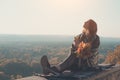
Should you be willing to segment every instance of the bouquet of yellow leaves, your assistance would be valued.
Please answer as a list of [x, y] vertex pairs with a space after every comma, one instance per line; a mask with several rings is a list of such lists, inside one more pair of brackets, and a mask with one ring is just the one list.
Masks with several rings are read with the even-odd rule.
[[91, 48], [91, 43], [84, 43], [83, 41], [78, 44], [77, 52], [76, 50], [77, 57], [84, 58], [84, 59], [89, 57], [91, 54], [90, 52]]

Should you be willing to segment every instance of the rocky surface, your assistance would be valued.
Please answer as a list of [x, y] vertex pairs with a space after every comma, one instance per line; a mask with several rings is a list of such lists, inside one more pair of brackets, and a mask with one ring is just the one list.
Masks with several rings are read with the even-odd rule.
[[106, 68], [104, 69], [105, 68], [101, 68], [104, 70], [98, 71], [91, 71], [85, 72], [71, 73], [67, 72], [63, 73], [66, 75], [62, 76], [62, 75], [58, 77], [59, 76], [48, 76], [44, 77], [36, 76], [32, 76], [20, 79], [16, 79], [19, 80], [120, 80], [120, 66], [119, 66], [115, 65], [117, 66], [113, 66], [109, 68], [104, 67]]

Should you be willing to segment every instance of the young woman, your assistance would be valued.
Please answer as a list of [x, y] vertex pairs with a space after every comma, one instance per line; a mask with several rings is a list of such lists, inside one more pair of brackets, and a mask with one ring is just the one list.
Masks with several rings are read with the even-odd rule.
[[41, 59], [41, 63], [43, 71], [43, 74], [48, 75], [46, 74], [53, 73], [60, 73], [66, 70], [77, 71], [82, 70], [86, 70], [95, 69], [97, 65], [98, 61], [97, 63], [98, 59], [97, 61], [98, 54], [98, 50], [100, 42], [99, 36], [97, 34], [97, 26], [96, 22], [91, 19], [87, 21], [86, 21], [83, 26], [83, 30], [82, 33], [76, 36], [75, 35], [74, 41], [72, 45], [71, 52], [69, 56], [61, 63], [55, 66], [50, 66], [49, 62], [48, 61], [47, 56], [43, 56]]

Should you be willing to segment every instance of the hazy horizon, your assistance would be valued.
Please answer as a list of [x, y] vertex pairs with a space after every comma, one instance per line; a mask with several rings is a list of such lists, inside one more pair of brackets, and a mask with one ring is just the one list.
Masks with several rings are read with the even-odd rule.
[[[0, 36], [62, 36], [73, 37], [74, 39], [74, 36], [76, 36], [80, 34], [80, 33], [76, 35], [71, 35], [65, 34], [66, 35], [62, 34], [0, 34]], [[108, 36], [103, 36], [99, 35], [99, 37], [104, 38], [118, 38], [119, 40], [120, 37], [116, 37], [112, 36], [114, 37]]]
[[[32, 41], [73, 41], [74, 39], [74, 35], [39, 35], [33, 34], [35, 35], [31, 34], [32, 35], [28, 34], [30, 35], [26, 34], [28, 35], [24, 34], [26, 35], [20, 34], [21, 35], [15, 34], [0, 34], [0, 41], [5, 41], [3, 40], [7, 41], [11, 40], [9, 41], [13, 40], [11, 41], [17, 41], [15, 40], [19, 41], [23, 40], [22, 41], [26, 40], [25, 41], [27, 40], [30, 41], [34, 40]], [[107, 37], [99, 36], [100, 38], [100, 40], [105, 41], [115, 41], [119, 42], [120, 40], [120, 38], [114, 37]]]

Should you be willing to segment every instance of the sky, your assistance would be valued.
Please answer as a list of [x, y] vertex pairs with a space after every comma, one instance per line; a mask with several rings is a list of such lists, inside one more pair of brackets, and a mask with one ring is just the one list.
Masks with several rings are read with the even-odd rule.
[[120, 0], [0, 0], [0, 34], [11, 34], [34, 35], [77, 35], [81, 33], [83, 26], [84, 22], [90, 19], [92, 19], [97, 22], [98, 28], [98, 32], [97, 34], [104, 37], [119, 37], [120, 39]]

